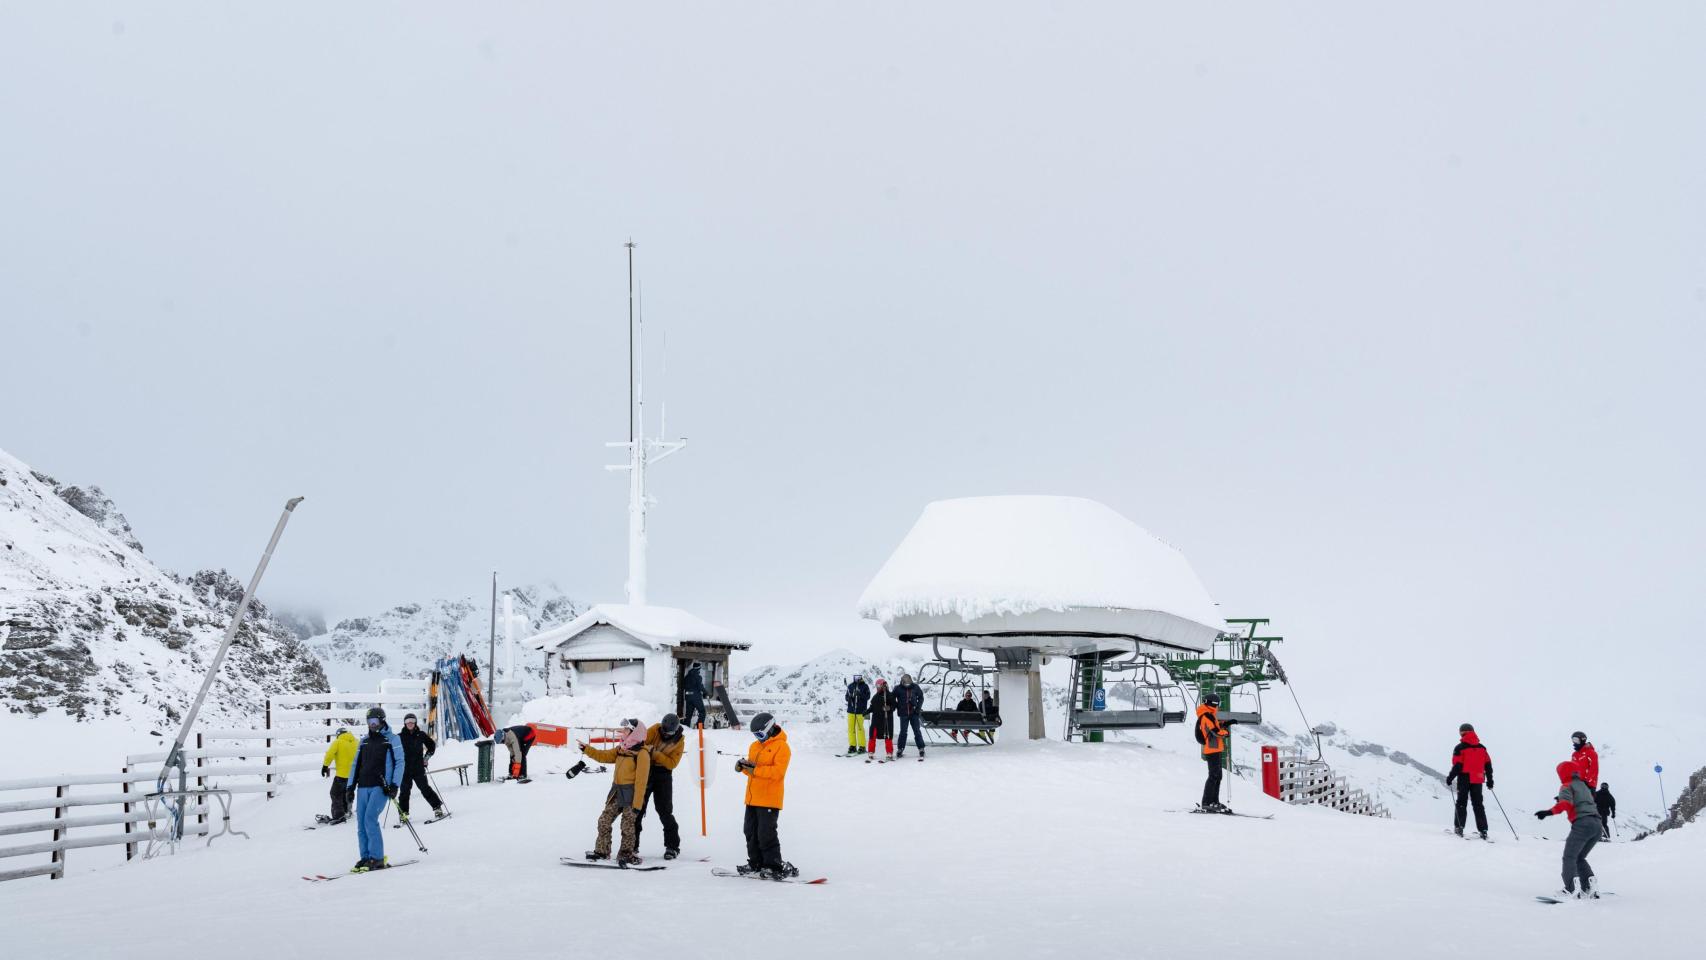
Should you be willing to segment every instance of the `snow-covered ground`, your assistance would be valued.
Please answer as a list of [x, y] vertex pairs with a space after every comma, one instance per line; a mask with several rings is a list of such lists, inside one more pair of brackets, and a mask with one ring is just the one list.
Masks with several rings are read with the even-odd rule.
[[[868, 956], [901, 943], [904, 956], [1043, 957], [1114, 951], [1144, 956], [1241, 955], [1272, 957], [1594, 956], [1691, 957], [1699, 954], [1690, 911], [1697, 901], [1706, 830], [1686, 829], [1644, 842], [1601, 845], [1592, 860], [1614, 898], [1548, 907], [1532, 899], [1555, 888], [1564, 822], [1532, 820], [1545, 795], [1518, 799], [1521, 842], [1457, 841], [1433, 825], [1361, 818], [1270, 802], [1248, 778], [1231, 782], [1229, 799], [1241, 811], [1276, 814], [1271, 821], [1182, 815], [1200, 791], [1201, 762], [1173, 744], [1011, 743], [1001, 750], [937, 749], [925, 763], [868, 764], [839, 757], [844, 731], [829, 723], [792, 731], [794, 753], [781, 829], [784, 854], [808, 874], [830, 878], [822, 887], [712, 878], [709, 867], [741, 860], [741, 787], [730, 758], [710, 755], [709, 837], [701, 838], [692, 746], [677, 778], [678, 812], [686, 835], [685, 858], [654, 874], [564, 868], [556, 858], [587, 850], [608, 777], [562, 778], [573, 751], [536, 748], [532, 784], [460, 786], [440, 775], [454, 819], [419, 828], [431, 851], [407, 869], [327, 883], [305, 883], [303, 874], [340, 872], [356, 859], [353, 827], [301, 830], [325, 806], [323, 780], [301, 780], [272, 803], [243, 797], [236, 822], [251, 838], [223, 838], [172, 857], [70, 876], [0, 884], [0, 918], [9, 957], [177, 957], [192, 943], [198, 953], [293, 958], [321, 948], [526, 957], [651, 954], [686, 943], [740, 958]], [[707, 736], [708, 748], [743, 751], [750, 738], [736, 731]], [[392, 859], [416, 855], [406, 831], [387, 829]], [[662, 838], [654, 817], [645, 832], [642, 854], [657, 858]], [[439, 757], [473, 756], [472, 745], [451, 744]]]

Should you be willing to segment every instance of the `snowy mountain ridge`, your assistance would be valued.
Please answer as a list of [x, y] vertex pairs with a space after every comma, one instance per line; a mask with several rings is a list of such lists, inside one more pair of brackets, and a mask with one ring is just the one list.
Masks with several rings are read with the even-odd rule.
[[[437, 659], [458, 654], [470, 656], [485, 670], [491, 643], [490, 598], [470, 596], [405, 603], [372, 615], [344, 619], [305, 638], [306, 645], [318, 656], [332, 684], [340, 690], [375, 690], [382, 679], [428, 676]], [[517, 622], [515, 629], [517, 642], [534, 633], [571, 621], [586, 608], [553, 583], [543, 582], [510, 589]], [[528, 698], [544, 695], [543, 664], [537, 652], [516, 650], [516, 662]], [[500, 665], [504, 659], [504, 629], [500, 606], [497, 634]]]
[[[244, 587], [225, 571], [202, 571], [186, 578], [164, 571], [146, 557], [126, 518], [98, 487], [65, 486], [0, 450], [0, 704], [13, 713], [30, 715], [59, 714], [83, 721], [115, 717], [152, 730], [174, 726], [195, 695]], [[316, 659], [256, 599], [238, 633], [203, 715], [208, 719], [247, 724], [263, 706], [266, 694], [324, 689], [325, 678]]]

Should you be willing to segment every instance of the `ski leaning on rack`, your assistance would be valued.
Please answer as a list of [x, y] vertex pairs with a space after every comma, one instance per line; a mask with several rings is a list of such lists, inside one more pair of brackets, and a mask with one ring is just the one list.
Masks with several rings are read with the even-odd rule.
[[773, 878], [765, 877], [757, 873], [743, 874], [734, 869], [724, 868], [713, 868], [711, 872], [714, 876], [743, 878], [773, 882], [819, 885], [827, 883], [827, 878], [817, 878], [809, 879], [801, 877]]
[[303, 879], [312, 882], [328, 882], [349, 877], [374, 873], [379, 873], [417, 863], [419, 859], [408, 859], [389, 864], [384, 868], [376, 870], [351, 871], [333, 875], [303, 875]]
[[668, 867], [661, 865], [641, 865], [627, 866], [612, 862], [591, 861], [566, 857], [561, 857], [560, 862], [565, 865], [571, 866], [613, 870], [623, 870], [635, 872], [664, 871]]

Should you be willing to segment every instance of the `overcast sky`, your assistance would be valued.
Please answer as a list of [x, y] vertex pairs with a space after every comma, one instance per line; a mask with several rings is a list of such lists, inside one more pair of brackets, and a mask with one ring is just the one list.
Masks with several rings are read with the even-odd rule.
[[928, 500], [973, 494], [1060, 493], [1098, 498], [1182, 549], [1228, 616], [1271, 616], [1301, 696], [1447, 726], [1496, 696], [1546, 715], [1681, 693], [1665, 658], [1693, 656], [1706, 523], [1701, 497], [1706, 295], [1706, 14], [1701, 4], [1492, 5], [1042, 4], [491, 5], [0, 5], [0, 446], [63, 481], [102, 484], [127, 513], [152, 556], [176, 570], [223, 564], [246, 578], [286, 496], [305, 494], [263, 595], [341, 617], [435, 596], [480, 593], [494, 568], [507, 584], [550, 578], [588, 601], [621, 598], [625, 486], [602, 442], [625, 438], [626, 239], [638, 241], [653, 372], [674, 432], [692, 445], [653, 473], [652, 596], [753, 635], [761, 660], [795, 660], [833, 645], [890, 650], [878, 627], [855, 618], [854, 600]]

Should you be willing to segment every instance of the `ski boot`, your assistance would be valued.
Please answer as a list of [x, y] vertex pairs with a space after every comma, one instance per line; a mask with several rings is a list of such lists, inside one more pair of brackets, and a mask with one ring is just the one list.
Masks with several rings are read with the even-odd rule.
[[381, 859], [370, 861], [370, 870], [380, 870], [389, 868], [388, 856]]
[[367, 872], [371, 869], [374, 862], [371, 858], [362, 858], [351, 868], [350, 873], [363, 873]]
[[857, 748], [851, 744], [847, 749], [846, 754], [851, 756], [857, 752]]
[[861, 747], [857, 750], [859, 754], [866, 754], [869, 750], [865, 747]]
[[1600, 891], [1597, 877], [1589, 877], [1583, 886], [1581, 894], [1581, 899], [1591, 899], [1596, 900], [1600, 899]]
[[1462, 827], [1454, 827], [1453, 831], [1454, 835], [1460, 838], [1464, 838], [1464, 831]]
[[671, 848], [666, 850], [662, 858], [667, 861], [677, 859], [679, 856], [680, 850]]
[[602, 861], [610, 859], [609, 853], [601, 853], [595, 850], [590, 850], [585, 853], [584, 857], [587, 861], [592, 862]]
[[1485, 830], [1483, 830], [1478, 832], [1479, 839], [1486, 841], [1490, 841], [1489, 833]]

